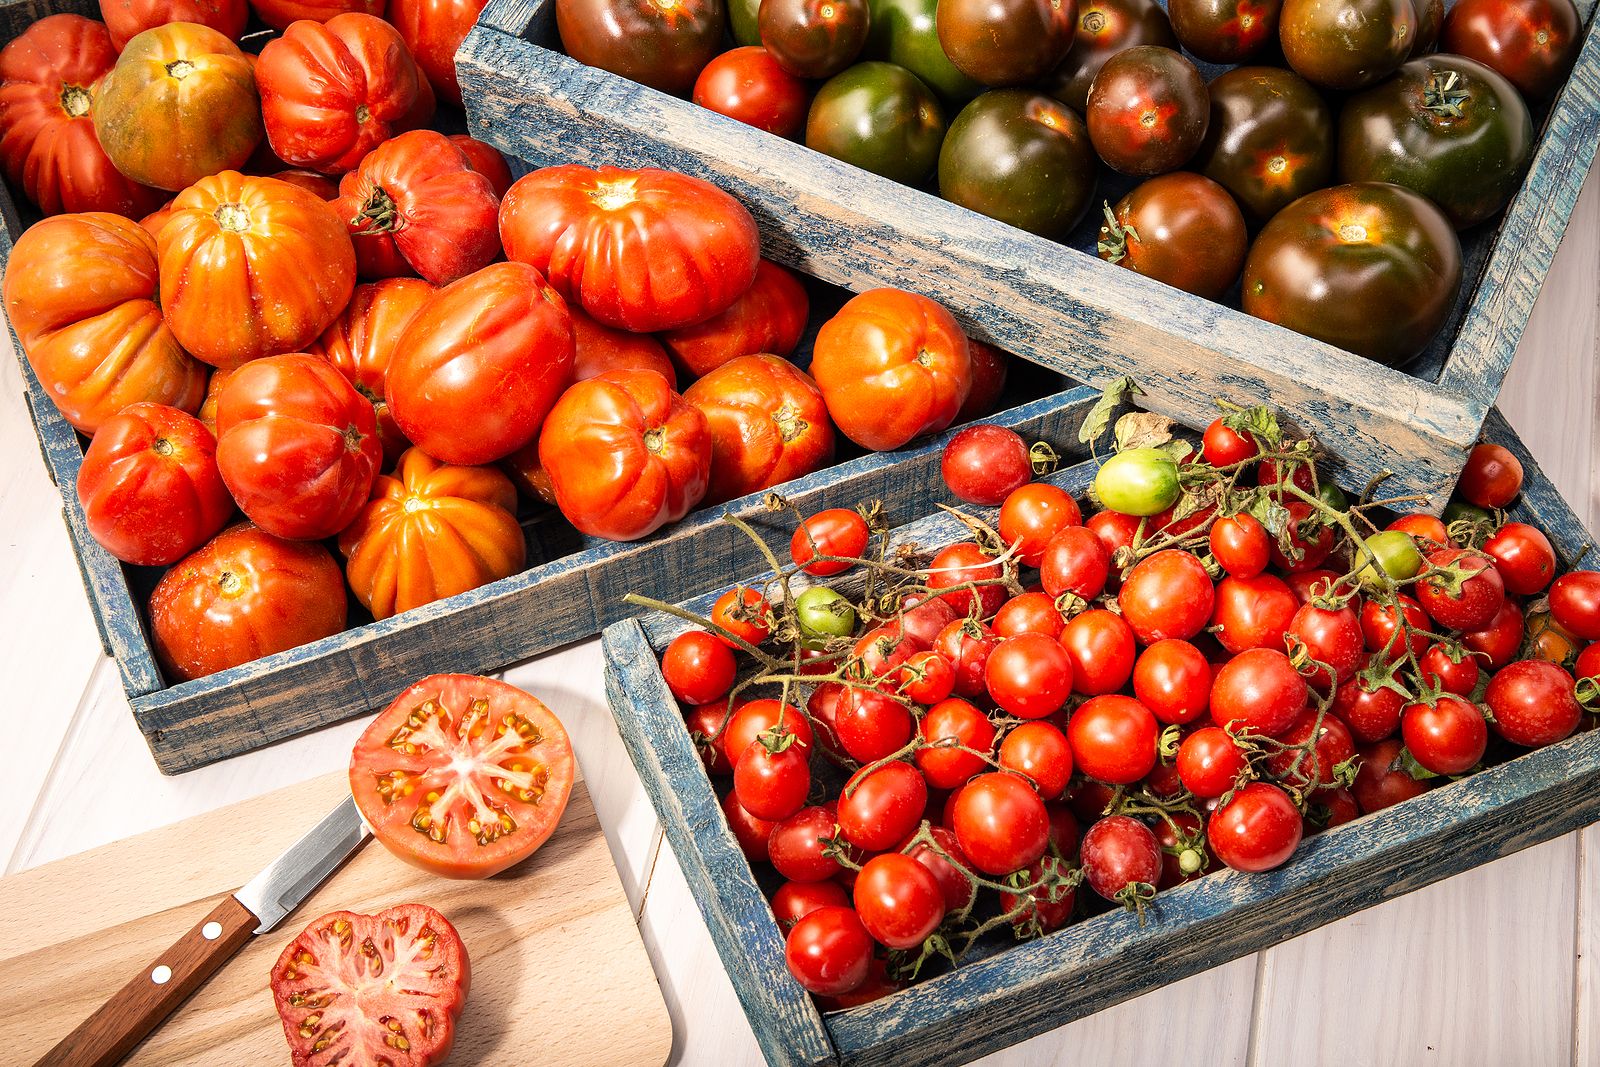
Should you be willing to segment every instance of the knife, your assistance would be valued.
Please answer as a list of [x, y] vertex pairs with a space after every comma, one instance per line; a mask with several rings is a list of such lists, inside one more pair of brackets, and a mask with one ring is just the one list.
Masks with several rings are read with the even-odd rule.
[[363, 845], [370, 835], [352, 798], [348, 797], [241, 889], [223, 898], [216, 908], [140, 974], [136, 976], [43, 1057], [34, 1067], [111, 1067], [119, 1062], [252, 937], [272, 930]]

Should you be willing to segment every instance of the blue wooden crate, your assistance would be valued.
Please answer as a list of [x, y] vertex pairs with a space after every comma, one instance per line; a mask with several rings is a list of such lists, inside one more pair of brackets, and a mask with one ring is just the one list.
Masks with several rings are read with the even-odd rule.
[[[782, 939], [768, 903], [723, 816], [716, 794], [657, 664], [660, 651], [686, 624], [662, 613], [609, 626], [603, 637], [608, 700], [628, 751], [642, 778], [767, 1060], [774, 1065], [875, 1064], [925, 1067], [962, 1063], [1442, 879], [1600, 819], [1600, 731], [1586, 732], [1305, 840], [1288, 865], [1263, 875], [1223, 871], [1157, 895], [1146, 925], [1122, 910], [1104, 913], [1037, 940], [1014, 945], [863, 1007], [824, 1015], [786, 970]], [[1490, 409], [1483, 437], [1508, 446], [1524, 464], [1527, 481], [1510, 517], [1540, 525], [1569, 564], [1593, 538], [1544, 476], [1497, 409]], [[895, 540], [933, 547], [967, 537], [966, 528], [940, 512], [894, 531]], [[1082, 462], [1050, 478], [1080, 496], [1094, 477], [1094, 462]], [[714, 591], [682, 605], [705, 616]]]
[[1573, 75], [1547, 114], [1528, 177], [1503, 217], [1464, 236], [1465, 283], [1451, 320], [1431, 349], [1405, 370], [1392, 369], [1101, 262], [1093, 256], [1096, 212], [1071, 241], [1084, 255], [677, 99], [561, 55], [552, 0], [491, 0], [456, 59], [473, 134], [534, 165], [564, 162], [664, 167], [706, 177], [739, 196], [757, 216], [768, 256], [851, 290], [894, 284], [937, 297], [977, 336], [1094, 386], [1131, 374], [1149, 391], [1144, 404], [1194, 426], [1212, 418], [1215, 396], [1240, 402], [1267, 396], [1300, 431], [1314, 435], [1348, 466], [1355, 484], [1387, 468], [1397, 489], [1435, 494], [1438, 509], [1494, 402], [1600, 139], [1600, 34], [1592, 22], [1595, 0], [1576, 0], [1589, 29]]

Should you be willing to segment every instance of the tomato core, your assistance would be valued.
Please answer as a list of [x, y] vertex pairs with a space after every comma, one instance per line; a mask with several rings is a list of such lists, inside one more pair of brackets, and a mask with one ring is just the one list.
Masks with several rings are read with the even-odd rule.
[[786, 443], [792, 442], [809, 428], [809, 422], [801, 418], [791, 405], [785, 404], [778, 409], [772, 416], [778, 427], [781, 438]]
[[218, 588], [223, 594], [231, 596], [237, 595], [243, 590], [244, 584], [242, 578], [230, 571], [224, 571], [217, 579]]
[[646, 450], [652, 454], [658, 454], [663, 450], [665, 438], [665, 429], [657, 427], [646, 431], [643, 436], [643, 442]]
[[343, 434], [348, 452], [359, 453], [362, 449], [362, 443], [366, 437], [353, 425], [348, 425]]
[[370, 111], [366, 103], [361, 103], [356, 109], [355, 114], [355, 118], [358, 124], [365, 124], [369, 119], [370, 115]]
[[188, 60], [180, 59], [167, 64], [165, 68], [169, 76], [180, 80], [190, 75], [194, 70], [194, 64]]
[[244, 205], [236, 202], [219, 205], [213, 215], [222, 229], [233, 232], [240, 232], [246, 230], [250, 224], [250, 216], [249, 209]]
[[1266, 169], [1268, 173], [1275, 175], [1281, 174], [1287, 169], [1287, 161], [1283, 155], [1277, 155], [1270, 158], [1267, 162]]
[[[634, 191], [635, 181], [631, 178], [606, 182], [597, 182], [589, 195], [592, 201], [600, 210], [609, 211], [619, 210], [632, 204], [637, 199]], [[670, 1], [657, 0], [663, 7], [670, 9], [672, 5]]]
[[1158, 118], [1157, 113], [1152, 109], [1141, 114], [1140, 119], [1140, 125], [1146, 128], [1154, 127]]
[[1081, 22], [1082, 31], [1092, 34], [1098, 34], [1104, 30], [1106, 23], [1106, 17], [1100, 11], [1093, 11], [1084, 16]]
[[89, 90], [77, 85], [63, 85], [60, 97], [60, 104], [64, 112], [71, 118], [83, 117], [89, 114], [92, 104], [92, 95]]
[[161, 437], [157, 437], [153, 442], [151, 446], [152, 451], [159, 455], [164, 457], [171, 456], [175, 450], [173, 444], [167, 438]]
[[1358, 224], [1345, 224], [1339, 228], [1339, 235], [1342, 240], [1351, 243], [1361, 243], [1367, 241], [1367, 231], [1365, 227]]

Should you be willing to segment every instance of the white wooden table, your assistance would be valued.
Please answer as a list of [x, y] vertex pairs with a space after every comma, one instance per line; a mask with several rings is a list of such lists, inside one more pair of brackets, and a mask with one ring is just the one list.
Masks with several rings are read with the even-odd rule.
[[[1252, 1064], [1262, 1067], [1315, 1064], [1600, 1065], [1600, 827], [1589, 828], [1441, 883], [1029, 1041], [983, 1062], [1012, 1065]], [[0, 855], [10, 873], [343, 767], [363, 719], [174, 778], [158, 774], [126, 705], [113, 664], [103, 656], [63, 524], [26, 414], [17, 367], [8, 352], [0, 365], [0, 710], [7, 770], [7, 818], [0, 820]], [[674, 1062], [731, 1067], [762, 1061], [692, 898], [604, 705], [598, 640], [519, 665], [504, 676], [546, 700], [568, 725], [675, 1022]], [[1600, 359], [1597, 355], [1597, 295], [1600, 291], [1600, 173], [1592, 174], [1502, 396], [1502, 407], [1566, 497], [1600, 532]]]

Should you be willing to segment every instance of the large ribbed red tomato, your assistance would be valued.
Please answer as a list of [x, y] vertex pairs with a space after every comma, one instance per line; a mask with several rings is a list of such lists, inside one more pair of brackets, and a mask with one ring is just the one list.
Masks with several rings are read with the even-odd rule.
[[728, 309], [754, 282], [759, 261], [759, 234], [749, 211], [728, 193], [700, 179], [655, 169], [630, 170], [563, 165], [535, 171], [518, 180], [505, 197], [498, 225], [508, 259], [531, 264], [546, 274], [557, 291], [605, 325], [644, 333], [697, 324]]
[[539, 455], [563, 515], [584, 534], [624, 541], [642, 538], [666, 523], [680, 519], [704, 497], [709, 482], [713, 445], [705, 414], [674, 392], [660, 375], [647, 371], [612, 371], [572, 386], [558, 401], [541, 430]]
[[862, 447], [877, 450], [895, 449], [918, 437], [942, 430], [951, 424], [972, 386], [972, 365], [966, 337], [950, 313], [930, 298], [895, 289], [879, 288], [856, 296], [822, 327], [816, 339], [811, 369], [838, 429]]
[[114, 45], [119, 51], [135, 36], [144, 30], [174, 22], [196, 23], [213, 29], [236, 41], [242, 36], [248, 22], [249, 8], [245, 0], [99, 0], [99, 11]]
[[267, 26], [280, 31], [284, 30], [295, 21], [303, 20], [324, 23], [342, 13], [357, 12], [380, 16], [384, 14], [385, 0], [250, 0], [250, 6]]
[[356, 286], [348, 306], [317, 340], [305, 347], [307, 353], [320, 356], [331, 362], [374, 407], [386, 467], [394, 464], [410, 444], [389, 411], [386, 391], [387, 373], [401, 335], [433, 293], [435, 288], [422, 279], [396, 278]]
[[343, 177], [334, 210], [350, 230], [362, 277], [384, 277], [415, 272], [436, 285], [446, 285], [491, 263], [501, 251], [494, 225], [500, 205], [488, 178], [473, 168], [467, 156], [443, 134], [430, 130], [413, 130], [385, 142], [361, 160], [359, 168]]
[[413, 447], [403, 455], [393, 476], [378, 477], [370, 500], [339, 536], [339, 549], [347, 559], [347, 577], [357, 599], [378, 619], [472, 589], [518, 572], [526, 560], [525, 538], [515, 516], [517, 494], [510, 480], [496, 468], [445, 465]]
[[138, 218], [155, 209], [165, 196], [118, 173], [96, 138], [91, 111], [98, 80], [114, 65], [117, 53], [105, 26], [76, 14], [56, 14], [39, 20], [0, 50], [0, 160], [10, 186], [21, 190], [46, 216], [64, 212], [107, 211]]
[[135, 222], [106, 212], [55, 216], [31, 226], [16, 242], [4, 278], [5, 310], [32, 369], [63, 416], [79, 431], [92, 436], [102, 423], [130, 404], [149, 401], [195, 411], [205, 392], [205, 369], [186, 354], [165, 323], [157, 298], [156, 242]]
[[497, 262], [436, 292], [419, 311], [399, 340], [387, 374], [386, 394], [392, 415], [405, 436], [437, 459], [457, 464], [481, 464], [503, 458], [536, 437], [554, 402], [572, 381], [574, 353], [573, 327], [564, 302], [533, 267]]
[[346, 600], [343, 577], [331, 554], [319, 544], [277, 538], [245, 522], [227, 529], [170, 569], [150, 595], [151, 646], [164, 670], [177, 681], [198, 678], [340, 632], [346, 623]]
[[574, 328], [576, 348], [574, 378], [582, 381], [613, 369], [631, 369], [652, 370], [661, 375], [676, 388], [677, 371], [660, 342], [652, 335], [636, 334], [603, 326], [581, 311], [568, 305]]
[[387, 17], [399, 30], [422, 71], [440, 97], [459, 107], [462, 103], [461, 91], [456, 74], [454, 57], [488, 0], [390, 0]]
[[772, 354], [745, 355], [721, 366], [690, 386], [683, 398], [705, 413], [714, 448], [707, 503], [721, 503], [818, 470], [833, 458], [834, 430], [817, 386], [803, 370]]
[[762, 259], [751, 287], [723, 312], [699, 323], [663, 333], [659, 339], [675, 361], [692, 377], [704, 376], [737, 357], [758, 353], [787, 357], [793, 352], [808, 323], [809, 299], [803, 284], [785, 268]]
[[348, 525], [367, 500], [383, 458], [372, 405], [327, 361], [310, 355], [292, 354], [256, 360], [233, 373], [217, 400], [217, 460], [223, 479], [244, 513], [265, 531], [289, 539], [316, 540], [332, 536]]
[[180, 193], [158, 237], [162, 307], [173, 333], [190, 353], [217, 367], [230, 367], [267, 355], [299, 351], [319, 335], [348, 303], [355, 283], [355, 258], [349, 237], [327, 203], [301, 187], [272, 178], [252, 177], [228, 171], [205, 178]]
[[77, 491], [91, 535], [117, 559], [140, 566], [166, 566], [189, 554], [222, 529], [234, 512], [234, 505], [216, 467], [214, 436], [192, 415], [168, 406], [141, 402], [130, 406], [103, 424], [85, 455], [77, 477]]
[[273, 152], [286, 163], [334, 174], [355, 168], [367, 153], [391, 137], [415, 106], [422, 76], [397, 30], [383, 19], [360, 12], [336, 15], [325, 24], [305, 20], [290, 25], [279, 38], [269, 41], [260, 52], [256, 75], [267, 138]]

